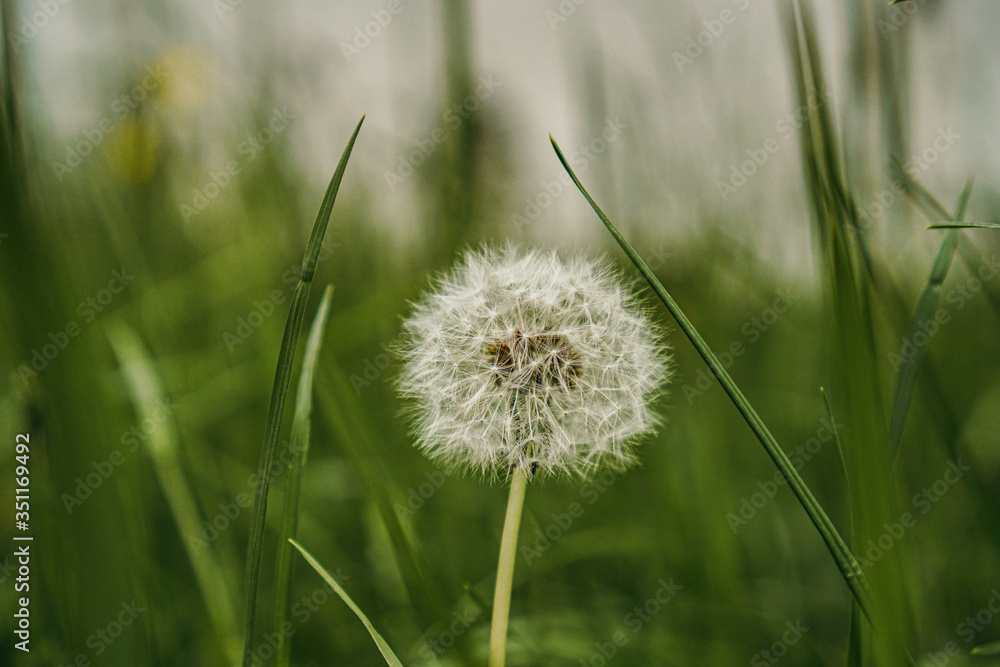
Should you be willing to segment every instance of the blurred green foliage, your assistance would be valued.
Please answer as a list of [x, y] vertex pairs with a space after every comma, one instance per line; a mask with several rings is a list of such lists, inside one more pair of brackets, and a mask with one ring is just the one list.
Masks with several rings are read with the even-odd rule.
[[[217, 619], [239, 615], [254, 474], [285, 316], [326, 172], [303, 173], [293, 160], [274, 83], [287, 75], [281, 63], [259, 65], [250, 106], [225, 137], [203, 137], [184, 120], [215, 94], [197, 49], [176, 25], [154, 55], [93, 85], [114, 89], [108, 127], [65, 133], [53, 127], [34, 81], [33, 42], [5, 41], [0, 174], [0, 364], [6, 380], [0, 396], [1, 454], [12, 462], [15, 433], [31, 433], [31, 655], [13, 649], [14, 547], [0, 560], [1, 664], [219, 665], [242, 638], [226, 635]], [[879, 38], [875, 3], [851, 3], [848, 65], [813, 54], [815, 70], [836, 78], [840, 99], [821, 130], [814, 114], [797, 134], [804, 161], [795, 192], [807, 192], [796, 219], [761, 219], [755, 198], [735, 217], [699, 200], [697, 230], [675, 244], [666, 214], [649, 219], [644, 202], [663, 187], [684, 198], [688, 174], [645, 165], [657, 148], [643, 137], [641, 119], [662, 112], [638, 83], [631, 100], [609, 99], [600, 83], [579, 85], [572, 103], [586, 115], [580, 145], [622, 107], [634, 125], [611, 161], [598, 156], [583, 178], [720, 357], [838, 526], [873, 581], [900, 617], [897, 628], [918, 664], [986, 664], [965, 657], [973, 646], [1000, 638], [993, 605], [1000, 568], [1000, 265], [1000, 237], [992, 230], [964, 230], [940, 299], [941, 316], [909, 340], [904, 338], [942, 237], [899, 192], [886, 216], [870, 214], [871, 193], [890, 193], [890, 157], [907, 155], [908, 44]], [[513, 595], [509, 660], [511, 665], [841, 665], [847, 660], [850, 596], [817, 533], [732, 405], [687, 342], [673, 335], [677, 379], [657, 407], [666, 423], [640, 448], [642, 467], [585, 482], [552, 482], [528, 488]], [[523, 206], [509, 142], [518, 125], [500, 99], [486, 99], [413, 176], [418, 187], [404, 220], [378, 218], [385, 184], [377, 171], [349, 164], [314, 282], [337, 286], [317, 372], [311, 448], [302, 488], [298, 539], [331, 572], [407, 665], [484, 665], [505, 488], [438, 472], [414, 450], [392, 382], [397, 366], [390, 347], [409, 303], [465, 246], [486, 240], [546, 238], [547, 215], [524, 229], [510, 220]], [[365, 628], [310, 568], [299, 565], [291, 598], [292, 662], [298, 665], [384, 665]], [[465, 1], [438, 5], [442, 37], [439, 111], [426, 122], [429, 137], [445, 110], [475, 94], [477, 40]], [[732, 230], [747, 225], [782, 234], [810, 230], [808, 270], [770, 265]], [[925, 347], [895, 467], [883, 460], [898, 358], [909, 358]], [[272, 490], [258, 618], [269, 619], [284, 475]], [[128, 329], [148, 355], [144, 380], [131, 376], [114, 349], [115, 336]], [[0, 537], [13, 545], [13, 466], [2, 465]], [[182, 479], [204, 529], [183, 528], [171, 504]], [[596, 49], [572, 65], [580, 81], [602, 81], [602, 54]], [[343, 104], [321, 113], [339, 128], [351, 127], [361, 112], [346, 92]], [[978, 182], [966, 219], [996, 222], [995, 211], [976, 205], [977, 192], [995, 201], [993, 185]], [[26, 8], [3, 3], [4, 34], [20, 29]], [[590, 250], [607, 253], [637, 278], [610, 239], [595, 234]], [[787, 80], [801, 81], [801, 55], [788, 43]], [[832, 422], [845, 446], [851, 494], [830, 432]], [[355, 148], [355, 161], [381, 139], [369, 126]], [[164, 474], [164, 442], [170, 442], [179, 477]], [[933, 196], [951, 206], [959, 197], [962, 181]], [[265, 656], [274, 630], [260, 629], [257, 645]], [[204, 561], [222, 573], [204, 587]], [[865, 329], [843, 314], [845, 306], [863, 314]], [[87, 130], [102, 137], [84, 156]], [[205, 161], [219, 145], [229, 159]], [[831, 421], [819, 387], [832, 399]]]

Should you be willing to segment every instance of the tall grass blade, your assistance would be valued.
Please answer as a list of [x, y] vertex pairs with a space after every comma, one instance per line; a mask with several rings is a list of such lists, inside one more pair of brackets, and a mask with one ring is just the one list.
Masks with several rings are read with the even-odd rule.
[[[856, 601], [852, 599], [849, 624], [848, 647], [846, 663], [846, 667], [859, 667], [863, 666], [865, 627], [862, 621], [862, 612]], [[850, 504], [852, 496], [849, 473], [847, 463], [839, 433], [839, 429], [833, 428], [833, 435], [844, 480], [846, 492], [845, 496], [848, 500], [849, 533], [850, 533], [852, 546], [856, 545], [857, 541], [853, 520], [853, 512]], [[820, 387], [829, 419], [831, 424], [837, 424], [828, 395], [824, 388]]]
[[[904, 190], [924, 216], [934, 225], [952, 225], [954, 218], [936, 198], [921, 184], [908, 175], [898, 159], [893, 158], [891, 163], [895, 177], [904, 185]], [[960, 243], [958, 249], [959, 255], [968, 270], [973, 273], [983, 260], [969, 244]], [[983, 293], [989, 301], [995, 313], [1000, 314], [1000, 295], [994, 290], [983, 290]], [[980, 225], [988, 223], [964, 223]]]
[[948, 223], [932, 224], [927, 226], [927, 229], [955, 229], [972, 228], [995, 229], [1000, 229], [1000, 224], [992, 223], [966, 222], [957, 223]]
[[[853, 541], [853, 516], [850, 510], [851, 494], [851, 488], [850, 477], [842, 443], [840, 437], [838, 428], [832, 429], [835, 444], [837, 451], [842, 473], [844, 477], [846, 493], [846, 497], [848, 500], [849, 528], [852, 534]], [[823, 397], [829, 420], [832, 424], [836, 424], [829, 398], [825, 389], [820, 386], [820, 391]]]
[[[296, 538], [302, 475], [307, 458], [310, 441], [313, 379], [322, 343], [334, 287], [330, 284], [325, 291], [308, 336], [298, 387], [291, 434], [290, 450], [292, 458], [289, 466], [284, 501], [281, 538], [276, 568], [275, 586], [276, 591], [274, 631], [279, 631], [288, 620], [294, 566], [291, 539]], [[288, 665], [290, 660], [291, 636], [278, 645], [275, 661], [279, 667]]]
[[[867, 220], [863, 221], [851, 193], [844, 140], [837, 135], [833, 103], [811, 104], [807, 91], [823, 80], [822, 56], [810, 2], [794, 0], [782, 7], [783, 22], [795, 69], [800, 107], [807, 115], [800, 128], [802, 155], [813, 228], [819, 243], [819, 264], [824, 272], [824, 285], [828, 301], [826, 329], [829, 334], [830, 365], [845, 401], [843, 449], [850, 480], [853, 544], [860, 545], [879, 538], [886, 524], [899, 516], [899, 499], [889, 463], [889, 418], [884, 402], [884, 383], [873, 304], [885, 279], [877, 270], [868, 246]], [[909, 660], [907, 647], [915, 643], [914, 595], [906, 545], [900, 545], [886, 553], [878, 565], [878, 576], [870, 578], [872, 602], [868, 621], [873, 629], [861, 642], [871, 646], [873, 662], [902, 665]]]
[[775, 464], [784, 476], [824, 541], [844, 579], [865, 615], [870, 619], [868, 584], [860, 566], [829, 518], [757, 413], [729, 375], [722, 364], [671, 296], [642, 259], [595, 202], [581, 183], [554, 139], [549, 137], [562, 165], [605, 226], [646, 280], [707, 364]]
[[[948, 273], [959, 239], [960, 232], [956, 229], [951, 229], [945, 234], [928, 280], [910, 323], [905, 340], [912, 343], [923, 323], [934, 321], [936, 312], [939, 307], [942, 285]], [[915, 346], [916, 351], [912, 356], [899, 360], [898, 376], [894, 395], [890, 431], [890, 459], [895, 460], [898, 452], [903, 429], [915, 386], [918, 370], [928, 345]], [[970, 177], [964, 188], [955, 210], [953, 220], [960, 221], [964, 216], [970, 195], [973, 182]]]
[[[181, 537], [202, 533], [201, 513], [183, 470], [178, 452], [178, 438], [170, 423], [166, 423], [150, 432], [147, 450], [153, 462], [156, 474]], [[229, 659], [234, 662], [239, 656], [239, 639], [237, 618], [223, 568], [211, 549], [201, 549], [188, 539], [182, 539], [183, 543], [215, 630]], [[121, 369], [136, 409], [136, 415], [144, 420], [155, 415], [166, 395], [162, 388], [161, 381], [148, 352], [135, 332], [124, 324], [112, 324], [107, 336]]]
[[399, 659], [382, 636], [374, 627], [368, 618], [326, 569], [303, 547], [293, 539], [289, 539], [290, 543], [298, 550], [310, 565], [326, 582], [348, 606], [364, 625], [374, 641], [386, 662], [391, 667], [403, 667], [403, 663]]
[[265, 432], [258, 472], [251, 522], [244, 586], [246, 595], [243, 666], [251, 667], [253, 659], [253, 642], [257, 591], [260, 569], [268, 493], [270, 484], [270, 472], [278, 442], [285, 400], [289, 384], [297, 341], [305, 315], [309, 291], [334, 203], [350, 155], [364, 119], [362, 115], [344, 151], [324, 197], [302, 262], [302, 274], [292, 295], [289, 315], [284, 332], [266, 421]]

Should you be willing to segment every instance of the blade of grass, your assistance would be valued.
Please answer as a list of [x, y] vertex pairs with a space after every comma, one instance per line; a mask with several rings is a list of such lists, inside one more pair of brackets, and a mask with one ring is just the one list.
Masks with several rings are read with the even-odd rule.
[[870, 619], [868, 585], [862, 569], [829, 518], [757, 413], [724, 368], [722, 364], [671, 296], [634, 249], [600, 208], [581, 183], [556, 142], [550, 135], [550, 140], [563, 167], [606, 227], [669, 311], [711, 370], [777, 467], [782, 473], [824, 541], [844, 579], [865, 615]]
[[[846, 458], [839, 434], [839, 429], [833, 428], [833, 434], [835, 443], [842, 472], [844, 476], [845, 486], [847, 492], [845, 496], [850, 504], [852, 497], [850, 491], [850, 478]], [[828, 416], [831, 424], [836, 424], [828, 395], [824, 388], [820, 386], [820, 391], [823, 397]], [[853, 536], [853, 517], [848, 506], [849, 528]]]
[[[834, 97], [822, 105], [813, 104], [805, 93], [819, 87], [824, 78], [822, 50], [811, 1], [794, 0], [781, 6], [784, 31], [794, 68], [798, 101], [806, 116], [799, 129], [807, 195], [822, 274], [827, 361], [845, 405], [840, 413], [845, 429], [839, 434], [850, 479], [852, 544], [860, 545], [879, 538], [886, 523], [901, 515], [899, 488], [889, 466], [889, 414], [884, 402], [886, 376], [881, 366], [879, 294], [889, 283], [881, 262], [876, 261], [868, 245], [870, 218], [863, 222], [851, 190], [852, 175], [845, 169], [851, 160], [845, 147], [847, 131], [838, 132]], [[863, 623], [861, 644], [875, 664], [912, 664], [908, 648], [917, 642], [913, 609], [918, 590], [909, 561], [909, 546], [904, 543], [886, 553], [878, 565], [878, 576], [868, 580], [871, 600], [867, 627]], [[872, 561], [863, 560], [866, 571]]]
[[447, 613], [449, 608], [443, 603], [441, 593], [428, 575], [429, 568], [420, 550], [412, 544], [394, 508], [387, 475], [382, 474], [382, 467], [376, 458], [364, 457], [364, 452], [375, 451], [380, 436], [364, 417], [364, 412], [342, 369], [334, 362], [324, 365], [317, 395], [326, 407], [322, 413], [347, 454], [355, 463], [372, 501], [384, 524], [406, 587], [421, 627], [427, 628]]
[[310, 565], [326, 582], [348, 606], [364, 625], [374, 641], [386, 662], [391, 667], [403, 667], [402, 663], [379, 632], [374, 627], [368, 618], [330, 574], [306, 549], [293, 539], [288, 540], [302, 555]]
[[246, 600], [243, 666], [251, 667], [253, 659], [253, 642], [257, 591], [260, 569], [268, 493], [270, 484], [270, 472], [278, 442], [285, 400], [289, 384], [298, 336], [304, 319], [309, 292], [333, 206], [350, 155], [364, 119], [362, 115], [343, 153], [323, 199], [302, 263], [302, 274], [292, 295], [290, 309], [283, 336], [266, 422], [265, 433], [257, 476], [257, 483], [252, 514], [245, 577]]
[[[921, 323], [934, 320], [940, 301], [942, 285], [948, 273], [959, 239], [960, 232], [955, 228], [945, 234], [928, 280], [909, 325], [905, 340], [912, 342], [916, 334], [920, 331]], [[913, 356], [902, 360], [898, 373], [893, 402], [890, 430], [890, 460], [895, 461], [898, 452], [903, 429], [913, 393], [920, 364], [927, 350], [927, 345], [917, 347]], [[961, 194], [952, 219], [958, 221], [964, 217], [974, 180], [969, 178]]]
[[984, 656], [1000, 656], [1000, 641], [996, 641], [974, 647], [970, 652], [971, 655]]
[[955, 222], [957, 223], [939, 224], [932, 224], [927, 226], [927, 229], [952, 229], [973, 228], [996, 229], [1000, 229], [1000, 224], [992, 223], [963, 222], [961, 223]]
[[[202, 516], [181, 464], [177, 446], [178, 438], [173, 428], [167, 423], [149, 433], [147, 450], [153, 462], [155, 472], [181, 536], [200, 534]], [[227, 656], [235, 661], [239, 654], [238, 623], [224, 572], [213, 551], [199, 548], [189, 539], [182, 540], [215, 630]], [[114, 324], [109, 327], [108, 339], [120, 366], [136, 409], [137, 416], [144, 418], [155, 414], [165, 395], [159, 376], [148, 353], [136, 333], [124, 324]]]
[[[285, 491], [281, 538], [276, 568], [275, 585], [276, 589], [275, 616], [273, 630], [278, 632], [288, 620], [294, 564], [290, 540], [296, 537], [298, 521], [298, 512], [302, 475], [307, 458], [310, 439], [310, 420], [312, 408], [313, 377], [319, 356], [334, 287], [330, 284], [325, 291], [308, 336], [298, 387], [291, 434], [290, 450], [292, 457], [289, 467]], [[290, 659], [291, 636], [278, 645], [275, 661], [279, 667], [288, 666]]]
[[907, 173], [899, 159], [893, 156], [890, 161], [890, 166], [893, 176], [902, 186], [904, 191], [917, 207], [933, 224], [950, 222], [954, 220], [953, 216], [922, 184], [915, 180]]
[[[380, 449], [379, 440], [384, 437], [367, 419], [360, 400], [348, 381], [347, 375], [334, 359], [320, 367], [320, 377], [317, 386], [317, 400], [323, 407], [320, 413], [360, 476], [365, 486], [365, 493], [378, 513], [388, 536], [394, 560], [417, 622], [424, 632], [438, 624], [450, 622], [452, 605], [446, 604], [440, 587], [429, 573], [432, 569], [424, 556], [425, 551], [419, 547], [419, 537], [406, 530], [392, 500], [397, 494], [391, 485], [390, 479], [379, 459], [369, 454]], [[457, 642], [451, 650], [459, 653], [459, 661], [463, 664], [470, 664], [474, 661], [465, 642]]]
[[[904, 190], [923, 215], [933, 224], [949, 224], [953, 221], [953, 217], [945, 208], [924, 186], [910, 177], [905, 171], [899, 160], [894, 157], [891, 161], [894, 177], [903, 185]], [[959, 242], [958, 252], [967, 270], [973, 273], [984, 259], [967, 243]], [[1000, 315], [1000, 295], [994, 290], [987, 289], [982, 292], [988, 300], [994, 312]]]
[[[863, 666], [865, 629], [862, 623], [862, 614], [857, 601], [852, 599], [849, 623], [848, 648], [846, 662], [846, 667], [859, 667]], [[852, 546], [856, 544], [857, 540], [854, 528], [851, 500], [850, 477], [847, 463], [839, 433], [839, 429], [835, 428], [832, 431], [845, 484], [846, 496], [848, 503], [849, 531]], [[836, 424], [828, 395], [824, 388], [820, 387], [827, 413], [831, 424]]]

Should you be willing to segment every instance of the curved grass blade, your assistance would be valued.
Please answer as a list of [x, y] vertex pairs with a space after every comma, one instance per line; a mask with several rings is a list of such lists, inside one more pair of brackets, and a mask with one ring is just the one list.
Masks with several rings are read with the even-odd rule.
[[243, 667], [251, 667], [253, 660], [253, 643], [257, 590], [261, 562], [262, 546], [271, 468], [277, 446], [285, 400], [289, 384], [298, 336], [303, 322], [311, 284], [334, 203], [350, 155], [364, 119], [362, 115], [343, 153], [323, 199], [303, 260], [301, 277], [294, 290], [283, 336], [266, 422], [264, 439], [257, 476], [257, 483], [252, 514], [245, 578], [246, 599]]
[[[178, 435], [169, 422], [150, 432], [147, 449], [168, 505], [181, 535], [195, 535], [201, 533], [201, 515], [193, 492], [185, 477], [178, 452]], [[239, 654], [238, 622], [222, 566], [213, 550], [197, 548], [190, 540], [184, 539], [184, 544], [199, 589], [216, 632], [227, 656], [235, 660]], [[139, 417], [151, 416], [158, 410], [165, 396], [160, 378], [146, 349], [136, 333], [126, 325], [116, 323], [109, 328], [108, 339], [120, 367]]]
[[971, 655], [984, 656], [1000, 656], [1000, 641], [997, 641], [980, 645], [973, 648], [970, 652]]
[[992, 223], [963, 222], [965, 223], [945, 223], [928, 225], [926, 229], [953, 229], [972, 228], [995, 229], [1000, 229], [1000, 224]]
[[382, 636], [374, 627], [368, 618], [334, 579], [311, 554], [294, 539], [288, 540], [302, 555], [306, 560], [347, 605], [365, 626], [378, 648], [389, 667], [403, 667], [402, 663]]
[[[289, 540], [296, 537], [302, 474], [307, 458], [310, 439], [310, 420], [312, 408], [312, 393], [314, 373], [319, 356], [333, 292], [333, 285], [328, 285], [325, 291], [308, 336], [298, 387], [292, 427], [290, 449], [292, 457], [289, 467], [285, 491], [281, 537], [277, 562], [275, 582], [276, 592], [274, 630], [279, 631], [288, 620], [289, 604], [294, 567], [292, 548]], [[279, 667], [288, 666], [290, 659], [291, 637], [278, 645], [275, 662]]]
[[[934, 321], [940, 301], [942, 285], [948, 273], [959, 240], [960, 230], [951, 228], [944, 236], [930, 275], [910, 323], [905, 340], [912, 342], [919, 331], [923, 322]], [[894, 395], [890, 428], [890, 460], [894, 461], [898, 452], [903, 429], [915, 386], [918, 369], [927, 349], [927, 345], [916, 347], [916, 351], [910, 358], [902, 359], [899, 364], [896, 387]], [[974, 180], [969, 178], [961, 194], [952, 219], [958, 222], [964, 217]]]
[[831, 521], [763, 422], [716, 356], [671, 296], [642, 259], [595, 202], [581, 183], [554, 139], [550, 136], [550, 140], [562, 165], [605, 226], [646, 280], [709, 367], [777, 467], [782, 473], [826, 544], [844, 579], [865, 615], [871, 621], [869, 588], [862, 569]]

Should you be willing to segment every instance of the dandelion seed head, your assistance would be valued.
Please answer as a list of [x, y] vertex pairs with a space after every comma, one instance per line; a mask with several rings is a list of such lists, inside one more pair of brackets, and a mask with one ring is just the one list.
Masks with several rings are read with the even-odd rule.
[[606, 264], [581, 257], [563, 261], [556, 252], [523, 251], [512, 245], [467, 253], [457, 267], [438, 280], [434, 290], [420, 302], [404, 325], [400, 351], [404, 364], [397, 386], [402, 395], [413, 400], [413, 423], [418, 447], [430, 458], [446, 468], [472, 470], [493, 478], [518, 468], [546, 475], [573, 474], [584, 476], [603, 464], [623, 468], [633, 463], [635, 440], [658, 423], [648, 404], [669, 376], [668, 359], [656, 329], [631, 293], [622, 285], [621, 276]]

